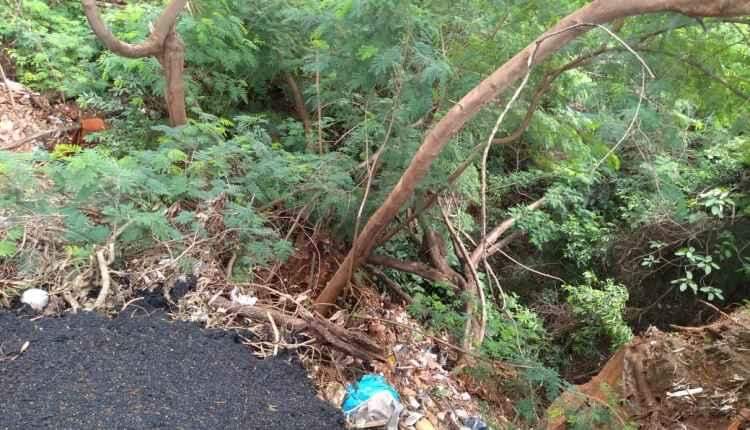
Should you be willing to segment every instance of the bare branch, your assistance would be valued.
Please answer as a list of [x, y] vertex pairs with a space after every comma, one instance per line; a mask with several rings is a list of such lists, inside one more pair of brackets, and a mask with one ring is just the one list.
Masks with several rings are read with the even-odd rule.
[[132, 44], [121, 41], [113, 34], [102, 18], [100, 14], [95, 0], [81, 0], [87, 20], [98, 39], [110, 50], [119, 55], [130, 58], [140, 58], [150, 56], [154, 56], [160, 53], [165, 40], [171, 29], [175, 24], [177, 17], [187, 3], [187, 0], [172, 0], [167, 6], [154, 24], [151, 33], [147, 39], [141, 43], [137, 44]]
[[426, 264], [420, 262], [399, 260], [391, 257], [379, 255], [371, 255], [367, 260], [368, 263], [381, 266], [387, 267], [401, 271], [414, 274], [432, 282], [445, 282], [457, 286], [457, 283], [446, 274]]
[[[493, 229], [490, 233], [483, 237], [478, 245], [472, 253], [470, 258], [471, 264], [477, 265], [482, 257], [483, 253], [486, 251], [489, 257], [489, 251], [502, 235], [514, 225], [517, 219], [512, 217], [507, 219]], [[526, 210], [533, 210], [537, 209], [543, 205], [545, 201], [545, 196], [527, 205]], [[499, 246], [496, 251], [501, 248]]]

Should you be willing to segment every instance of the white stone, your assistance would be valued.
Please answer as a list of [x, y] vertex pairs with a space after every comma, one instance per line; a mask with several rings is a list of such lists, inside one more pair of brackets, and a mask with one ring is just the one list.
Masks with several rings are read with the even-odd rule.
[[43, 310], [47, 305], [49, 301], [49, 296], [47, 292], [41, 289], [36, 288], [32, 288], [23, 292], [21, 299], [21, 303], [27, 304], [33, 309], [37, 311]]

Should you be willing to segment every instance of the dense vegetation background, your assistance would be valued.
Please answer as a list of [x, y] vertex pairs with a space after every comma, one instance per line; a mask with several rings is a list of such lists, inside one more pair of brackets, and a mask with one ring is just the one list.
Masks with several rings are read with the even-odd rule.
[[[176, 27], [185, 44], [187, 125], [168, 128], [163, 73], [156, 58], [126, 59], [104, 48], [92, 33], [78, 1], [0, 0], [0, 55], [8, 76], [58, 101], [73, 102], [108, 121], [109, 129], [90, 137], [84, 147], [59, 143], [53, 150], [21, 154], [0, 151], [0, 261], [28, 278], [49, 276], [51, 261], [39, 249], [24, 247], [24, 224], [31, 218], [56, 219], [63, 225], [57, 258], [67, 261], [58, 285], [74, 283], [98, 248], [117, 237], [120, 264], [170, 242], [174, 255], [215, 234], [202, 217], [208, 207], [220, 214], [227, 234], [216, 254], [233, 261], [231, 277], [255, 280], [259, 269], [290, 257], [295, 247], [285, 231], [298, 219], [326, 233], [319, 246], [343, 251], [395, 184], [431, 125], [482, 79], [583, 1], [383, 0], [201, 0], [192, 2]], [[609, 27], [612, 34], [596, 28], [535, 69], [503, 121], [487, 159], [486, 229], [513, 218], [506, 247], [480, 266], [479, 283], [486, 297], [486, 333], [478, 351], [486, 357], [530, 365], [522, 381], [504, 382], [517, 399], [517, 416], [532, 423], [565, 382], [585, 381], [618, 346], [649, 325], [694, 324], [704, 321], [705, 301], [730, 309], [748, 299], [750, 274], [750, 69], [749, 23], [661, 14], [630, 18]], [[442, 243], [444, 262], [461, 274], [464, 261], [457, 237], [469, 244], [483, 237], [481, 161], [476, 146], [486, 141], [512, 96], [509, 92], [487, 107], [452, 139], [398, 221], [413, 220], [375, 251], [378, 256], [435, 268], [429, 244]], [[471, 297], [451, 285], [387, 263], [382, 272], [413, 298], [409, 310], [433, 330], [462, 341]], [[150, 1], [130, 1], [100, 7], [115, 35], [128, 42], [142, 41], [164, 5]], [[475, 157], [456, 180], [447, 179], [469, 157]], [[182, 272], [193, 271], [195, 260], [181, 259]], [[0, 299], [9, 300], [16, 290], [5, 288]], [[420, 210], [435, 195], [439, 203]], [[536, 209], [527, 206], [543, 198]]]

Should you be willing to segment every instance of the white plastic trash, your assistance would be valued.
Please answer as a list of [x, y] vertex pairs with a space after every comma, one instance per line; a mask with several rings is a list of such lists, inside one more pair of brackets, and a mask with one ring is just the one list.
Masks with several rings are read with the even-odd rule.
[[41, 289], [36, 288], [32, 288], [24, 291], [21, 297], [21, 302], [28, 305], [36, 311], [42, 311], [47, 305], [49, 301], [49, 294], [45, 291]]

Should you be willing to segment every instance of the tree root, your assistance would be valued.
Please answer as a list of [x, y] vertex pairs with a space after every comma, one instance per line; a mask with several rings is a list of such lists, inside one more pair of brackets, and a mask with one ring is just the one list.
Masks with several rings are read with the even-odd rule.
[[327, 344], [336, 349], [353, 357], [369, 361], [385, 361], [385, 357], [380, 347], [363, 334], [356, 333], [336, 325], [309, 312], [302, 312], [302, 318], [291, 316], [273, 309], [264, 308], [259, 306], [238, 305], [222, 297], [215, 297], [208, 303], [213, 307], [223, 310], [227, 313], [234, 313], [261, 323], [268, 323], [271, 318], [277, 324], [293, 331], [305, 331], [318, 340]]

